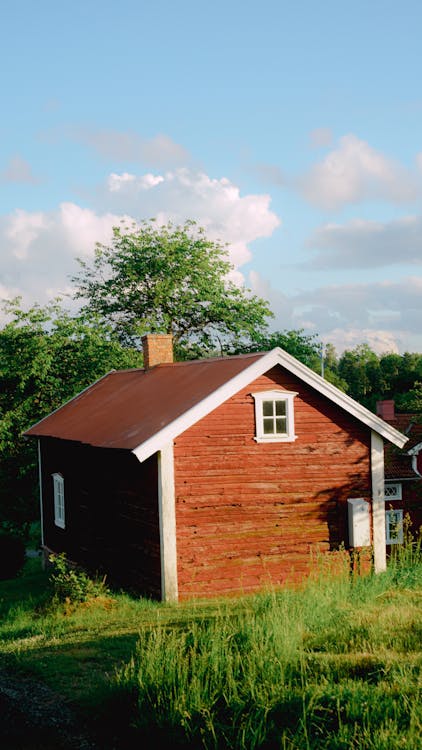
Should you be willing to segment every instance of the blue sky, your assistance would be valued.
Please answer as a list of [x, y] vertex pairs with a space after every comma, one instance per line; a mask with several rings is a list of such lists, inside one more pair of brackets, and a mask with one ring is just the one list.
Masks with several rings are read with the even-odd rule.
[[0, 297], [22, 295], [26, 303], [42, 302], [70, 289], [69, 275], [76, 270], [75, 256], [90, 258], [96, 241], [107, 242], [111, 227], [123, 216], [179, 221], [194, 217], [211, 236], [228, 242], [237, 280], [270, 300], [277, 328], [301, 328], [335, 344], [339, 352], [366, 341], [378, 351], [422, 351], [422, 108], [420, 34], [422, 7], [418, 2], [255, 2], [156, 2], [77, 0], [70, 4], [21, 1], [2, 9], [0, 159]]

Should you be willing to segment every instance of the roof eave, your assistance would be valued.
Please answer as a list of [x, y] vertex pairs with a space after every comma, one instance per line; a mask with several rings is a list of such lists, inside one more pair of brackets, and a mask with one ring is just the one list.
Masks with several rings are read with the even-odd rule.
[[30, 436], [28, 433], [34, 430], [46, 420], [48, 419], [66, 406], [73, 401], [74, 401], [97, 385], [101, 381], [117, 371], [113, 368], [95, 381], [62, 404], [46, 416], [39, 420], [22, 433], [22, 437], [43, 437], [43, 434], [38, 434], [34, 431]]

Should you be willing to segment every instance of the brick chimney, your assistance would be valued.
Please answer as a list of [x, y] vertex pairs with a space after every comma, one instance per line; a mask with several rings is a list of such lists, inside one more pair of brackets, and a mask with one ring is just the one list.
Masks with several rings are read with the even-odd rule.
[[376, 414], [380, 417], [386, 421], [395, 421], [395, 404], [394, 400], [382, 400], [376, 402]]
[[173, 362], [173, 339], [171, 334], [145, 334], [142, 338], [144, 365], [145, 371], [159, 364], [167, 364]]

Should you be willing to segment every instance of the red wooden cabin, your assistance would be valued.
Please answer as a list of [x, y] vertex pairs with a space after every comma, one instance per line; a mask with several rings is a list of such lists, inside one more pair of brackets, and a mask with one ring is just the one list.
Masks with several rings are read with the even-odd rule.
[[376, 571], [385, 568], [384, 439], [401, 448], [408, 438], [280, 349], [264, 353], [173, 363], [170, 336], [149, 336], [144, 338], [144, 369], [111, 372], [25, 433], [39, 439], [43, 541], [46, 550], [65, 551], [70, 559], [109, 574], [110, 579], [150, 596], [170, 599], [248, 592], [306, 574], [311, 564], [311, 552], [331, 551], [348, 542], [348, 499], [363, 498], [369, 510]]
[[394, 400], [377, 401], [377, 414], [398, 430], [405, 434], [408, 439], [404, 449], [392, 444], [387, 444], [385, 450], [385, 493], [386, 515], [386, 530], [387, 552], [394, 545], [402, 543], [407, 529], [415, 539], [420, 535], [422, 524], [422, 414], [404, 414], [396, 413]]

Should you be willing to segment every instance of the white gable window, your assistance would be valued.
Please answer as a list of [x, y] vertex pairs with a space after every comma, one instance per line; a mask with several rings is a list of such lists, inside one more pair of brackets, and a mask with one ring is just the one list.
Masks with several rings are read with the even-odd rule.
[[402, 500], [402, 483], [386, 483], [384, 490], [384, 496], [386, 500]]
[[279, 390], [271, 390], [251, 394], [255, 401], [255, 412], [256, 434], [255, 440], [258, 442], [291, 442], [295, 440], [296, 436], [294, 430], [294, 399], [297, 393]]
[[58, 473], [54, 473], [52, 476], [53, 480], [54, 504], [54, 517], [55, 525], [63, 529], [65, 528], [65, 513], [64, 490], [64, 479], [62, 475]]
[[398, 509], [396, 510], [390, 510], [386, 511], [386, 543], [390, 545], [403, 543], [403, 509]]

